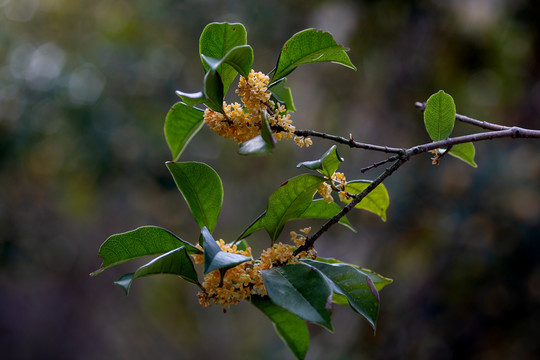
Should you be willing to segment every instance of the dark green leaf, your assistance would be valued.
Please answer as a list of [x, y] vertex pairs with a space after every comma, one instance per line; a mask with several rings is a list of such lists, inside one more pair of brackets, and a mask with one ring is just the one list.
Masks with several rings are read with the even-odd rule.
[[303, 166], [309, 169], [317, 171], [329, 178], [332, 176], [339, 166], [340, 162], [345, 160], [338, 155], [336, 145], [333, 145], [320, 159], [312, 161], [307, 161], [299, 163], [297, 167]]
[[[383, 221], [386, 221], [386, 212], [389, 205], [389, 195], [384, 185], [380, 184], [363, 199], [360, 203], [355, 206], [355, 208], [362, 209], [372, 212], [380, 216]], [[368, 180], [354, 180], [346, 183], [345, 191], [351, 194], [359, 194], [372, 183]], [[343, 202], [347, 204], [353, 200], [351, 199], [343, 199]]]
[[221, 209], [223, 198], [223, 189], [221, 180], [217, 173], [209, 166], [203, 163], [195, 162], [167, 162], [166, 165], [171, 173], [179, 189], [186, 201], [193, 216], [201, 228], [205, 225], [211, 232], [214, 229]]
[[314, 267], [325, 275], [334, 285], [334, 292], [345, 296], [352, 308], [357, 312], [367, 319], [374, 329], [376, 329], [376, 324], [379, 308], [379, 294], [372, 280], [356, 268], [346, 264], [330, 264], [313, 260], [305, 259], [301, 261]]
[[270, 87], [268, 89], [272, 94], [274, 100], [284, 105], [287, 111], [296, 111], [293, 100], [292, 96], [291, 89], [285, 87], [286, 78], [284, 78], [276, 82]]
[[239, 148], [238, 152], [242, 155], [263, 155], [272, 152], [275, 145], [275, 140], [272, 134], [269, 123], [267, 117], [267, 113], [264, 109], [262, 112], [261, 134], [249, 140], [242, 143]]
[[[205, 27], [201, 35], [199, 43], [200, 49], [200, 54], [210, 58], [221, 59], [232, 49], [238, 46], [247, 44], [247, 34], [243, 25], [238, 23], [211, 23]], [[217, 71], [222, 81], [222, 94], [226, 94], [229, 87], [237, 74], [237, 70], [232, 66], [226, 63], [221, 63]], [[203, 59], [203, 66], [206, 72], [211, 68]]]
[[177, 90], [176, 93], [182, 100], [186, 104], [190, 106], [194, 106], [205, 102], [207, 100], [206, 99], [203, 92], [202, 91], [194, 93], [187, 93]]
[[430, 97], [427, 102], [424, 112], [424, 121], [426, 130], [433, 141], [437, 141], [447, 139], [450, 135], [453, 129], [455, 121], [456, 110], [453, 98], [442, 90], [440, 91]]
[[266, 214], [263, 219], [263, 225], [267, 231], [273, 243], [279, 236], [286, 222], [290, 220], [299, 218], [310, 205], [318, 185], [324, 181], [324, 178], [318, 176], [303, 174], [289, 180], [278, 188], [269, 198]]
[[187, 252], [184, 246], [182, 246], [158, 257], [146, 264], [138, 268], [135, 273], [127, 274], [123, 276], [117, 281], [115, 283], [123, 288], [127, 295], [129, 294], [129, 290], [133, 280], [145, 276], [160, 274], [171, 274], [180, 276], [187, 281], [195, 284], [199, 284], [197, 275], [190, 257]]
[[151, 226], [144, 226], [131, 231], [110, 236], [101, 246], [98, 255], [104, 259], [101, 268], [91, 274], [91, 276], [95, 276], [108, 268], [143, 256], [160, 254], [168, 252], [179, 247], [184, 246], [189, 254], [198, 254], [202, 252], [194, 246], [178, 237], [168, 230], [159, 227]]
[[307, 29], [293, 35], [285, 44], [282, 49], [273, 77], [273, 81], [277, 81], [286, 76], [295, 69], [298, 65], [320, 62], [334, 62], [356, 70], [346, 53], [349, 50], [337, 44], [330, 33], [314, 30], [316, 29]]
[[224, 94], [222, 81], [220, 76], [217, 71], [210, 69], [206, 74], [204, 78], [203, 90], [203, 94], [205, 99], [204, 103], [211, 109], [218, 112], [223, 113], [223, 100]]
[[272, 302], [268, 297], [252, 296], [251, 299], [251, 303], [257, 307], [261, 311], [273, 322], [276, 331], [281, 338], [293, 353], [297, 359], [304, 359], [309, 346], [309, 332], [306, 324], [302, 319]]
[[305, 320], [319, 324], [333, 332], [333, 329], [330, 318], [331, 314], [331, 306], [332, 288], [328, 281], [320, 272], [309, 266], [302, 264], [292, 264], [266, 270], [261, 272], [268, 295], [275, 304], [289, 311]]
[[451, 147], [449, 154], [467, 163], [476, 169], [477, 165], [474, 160], [475, 154], [475, 148], [472, 142], [467, 143], [458, 144]]
[[212, 236], [206, 227], [202, 227], [201, 233], [203, 238], [204, 260], [204, 275], [205, 275], [217, 269], [221, 269], [226, 270], [247, 261], [251, 260], [251, 258], [243, 255], [225, 252], [221, 250], [221, 249]]
[[387, 278], [380, 275], [371, 270], [365, 268], [361, 268], [357, 266], [352, 264], [348, 264], [335, 259], [327, 259], [319, 257], [317, 259], [318, 262], [323, 262], [329, 264], [345, 264], [353, 267], [357, 269], [362, 273], [370, 278], [374, 284], [378, 292], [387, 285], [392, 283], [392, 279]]
[[182, 103], [176, 103], [170, 110], [167, 115], [165, 122], [164, 129], [166, 140], [172, 154], [174, 160], [178, 159], [184, 149], [198, 131], [199, 131], [203, 124], [204, 112], [198, 109], [186, 105]]

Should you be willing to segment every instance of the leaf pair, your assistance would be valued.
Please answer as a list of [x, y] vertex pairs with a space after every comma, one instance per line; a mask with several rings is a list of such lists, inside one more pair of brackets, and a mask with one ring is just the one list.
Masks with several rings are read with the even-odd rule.
[[[453, 98], [442, 90], [434, 94], [428, 99], [424, 112], [424, 121], [426, 130], [433, 141], [438, 141], [445, 140], [449, 137], [453, 130], [455, 122], [456, 110], [455, 104]], [[473, 143], [468, 143], [458, 144], [451, 147], [449, 154], [465, 162], [474, 167], [478, 167], [474, 160], [475, 150]], [[444, 149], [438, 152], [444, 152]]]
[[331, 318], [332, 302], [350, 306], [368, 320], [375, 330], [379, 306], [379, 298], [378, 291], [393, 281], [367, 270], [358, 268], [352, 265], [330, 260], [304, 260], [300, 263], [288, 265], [261, 272], [269, 298], [252, 297], [252, 303], [256, 306], [272, 320], [278, 333], [298, 359], [304, 359], [309, 345], [309, 334], [305, 321], [314, 322], [333, 332]]
[[150, 255], [161, 255], [148, 263], [140, 267], [133, 273], [125, 274], [115, 283], [123, 288], [127, 295], [133, 280], [145, 276], [157, 274], [175, 274], [194, 284], [199, 284], [198, 278], [189, 255], [202, 253], [196, 247], [178, 237], [168, 230], [154, 226], [144, 226], [131, 231], [110, 236], [100, 247], [98, 255], [104, 259], [100, 268], [91, 274], [91, 276], [98, 275], [107, 268], [121, 264], [131, 260]]

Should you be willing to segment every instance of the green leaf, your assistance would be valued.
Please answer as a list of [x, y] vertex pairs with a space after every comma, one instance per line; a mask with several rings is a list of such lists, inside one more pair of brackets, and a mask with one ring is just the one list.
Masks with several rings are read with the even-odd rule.
[[211, 232], [214, 229], [221, 209], [223, 198], [223, 189], [221, 180], [217, 173], [209, 166], [203, 163], [195, 162], [167, 162], [166, 165], [171, 173], [193, 216], [201, 228], [205, 225]]
[[253, 233], [263, 228], [264, 228], [263, 221], [263, 219], [266, 214], [266, 209], [262, 214], [257, 217], [238, 237], [237, 240], [238, 241], [247, 237]]
[[204, 112], [198, 109], [186, 105], [186, 104], [179, 102], [174, 105], [169, 111], [166, 117], [164, 128], [165, 137], [174, 160], [178, 159], [184, 149], [195, 135], [201, 128], [203, 124]]
[[424, 121], [426, 130], [433, 141], [437, 141], [447, 139], [450, 135], [453, 129], [455, 121], [456, 110], [453, 98], [442, 90], [440, 91], [430, 97], [427, 102], [424, 112]]
[[365, 318], [366, 318], [375, 331], [379, 308], [379, 294], [372, 280], [367, 276], [354, 267], [346, 264], [330, 264], [307, 259], [301, 261], [312, 266], [323, 273], [333, 284], [335, 292], [346, 297], [351, 307]]
[[[289, 220], [304, 219], [310, 219], [314, 218], [319, 219], [330, 219], [342, 210], [335, 202], [328, 203], [322, 199], [314, 199], [307, 209], [298, 217]], [[250, 224], [237, 239], [237, 241], [245, 238], [264, 227], [263, 223], [263, 219], [266, 214], [266, 210]], [[339, 220], [339, 223], [350, 229], [351, 231], [356, 232], [356, 231], [345, 216]]]
[[309, 346], [309, 332], [306, 324], [302, 319], [272, 302], [268, 297], [252, 296], [250, 302], [266, 315], [273, 323], [276, 331], [281, 338], [296, 357], [298, 359], [304, 359]]
[[229, 253], [222, 251], [206, 227], [203, 227], [201, 233], [203, 238], [204, 260], [204, 275], [205, 275], [217, 269], [222, 269], [226, 271], [228, 269], [236, 266], [244, 262], [251, 260], [251, 258], [240, 254]]
[[181, 239], [168, 230], [154, 226], [144, 226], [134, 230], [110, 236], [101, 246], [99, 250], [98, 256], [103, 258], [103, 262], [101, 268], [89, 275], [93, 276], [97, 275], [106, 269], [110, 267], [124, 263], [130, 260], [144, 256], [160, 254], [165, 253], [178, 248], [184, 246], [189, 254], [199, 254], [202, 252], [191, 244]]
[[[300, 219], [318, 218], [321, 219], [329, 219], [335, 216], [342, 210], [341, 207], [334, 202], [328, 203], [323, 199], [314, 199], [306, 210], [299, 218]], [[350, 229], [351, 231], [356, 232], [345, 215], [339, 221], [340, 224]]]
[[227, 64], [231, 66], [244, 77], [247, 78], [249, 74], [253, 64], [253, 51], [250, 45], [241, 45], [233, 48], [221, 59], [201, 55], [202, 58], [206, 63], [209, 67], [209, 69], [219, 71], [223, 64]]
[[312, 161], [307, 161], [299, 163], [297, 167], [303, 166], [309, 169], [317, 171], [329, 178], [332, 176], [339, 166], [340, 162], [345, 160], [338, 155], [336, 145], [333, 145], [320, 159]]
[[268, 89], [271, 93], [274, 100], [284, 105], [287, 111], [296, 111], [293, 100], [291, 90], [290, 88], [285, 88], [286, 77], [276, 82], [270, 87]]
[[268, 120], [266, 110], [262, 110], [261, 134], [249, 140], [242, 143], [239, 148], [238, 153], [242, 155], [263, 155], [272, 152], [276, 142], [272, 134]]
[[184, 103], [190, 106], [194, 106], [205, 102], [207, 100], [206, 99], [203, 92], [202, 91], [194, 93], [187, 93], [177, 90], [176, 93], [182, 100]]
[[275, 304], [289, 311], [305, 320], [319, 324], [333, 332], [333, 329], [330, 318], [331, 314], [331, 304], [332, 290], [331, 286], [327, 280], [320, 272], [309, 266], [302, 264], [291, 264], [266, 270], [261, 272], [268, 295]]
[[303, 174], [289, 180], [280, 186], [269, 198], [266, 214], [263, 219], [263, 225], [267, 231], [273, 244], [279, 236], [286, 222], [290, 220], [299, 218], [310, 205], [318, 185], [325, 180], [319, 176]]
[[299, 65], [321, 62], [332, 62], [343, 65], [352, 69], [356, 70], [346, 53], [349, 49], [337, 44], [330, 33], [314, 30], [316, 29], [307, 29], [293, 35], [284, 45], [280, 54], [276, 68], [273, 77], [273, 81], [277, 81], [283, 78], [293, 71]]
[[203, 94], [205, 99], [204, 103], [211, 109], [218, 112], [223, 113], [223, 100], [224, 96], [223, 85], [221, 78], [217, 71], [211, 69], [211, 70], [207, 72], [204, 78], [203, 89]]
[[[243, 25], [238, 23], [211, 23], [205, 27], [201, 35], [199, 42], [200, 53], [204, 69], [207, 73], [210, 68], [209, 64], [202, 58], [202, 55], [212, 58], [221, 59], [234, 48], [238, 46], [247, 44], [247, 32]], [[222, 93], [226, 94], [229, 87], [236, 76], [237, 70], [232, 66], [222, 61], [217, 71], [222, 81]]]
[[130, 286], [135, 279], [145, 276], [160, 274], [170, 274], [177, 275], [194, 284], [199, 284], [198, 277], [191, 260], [184, 246], [182, 246], [158, 257], [146, 264], [138, 268], [136, 272], [124, 275], [117, 281], [115, 283], [123, 288], [127, 295], [129, 294]]
[[460, 144], [455, 145], [450, 149], [449, 154], [467, 163], [476, 169], [477, 165], [474, 160], [475, 154], [475, 148], [472, 142]]
[[[362, 209], [372, 212], [380, 216], [383, 221], [386, 221], [386, 212], [389, 205], [389, 195], [384, 185], [380, 184], [363, 199], [360, 203], [355, 206], [355, 208]], [[345, 191], [351, 194], [359, 194], [373, 182], [366, 180], [354, 180], [346, 183]], [[351, 199], [343, 199], [343, 202], [347, 204], [353, 200]]]
[[371, 270], [364, 268], [362, 268], [352, 264], [345, 263], [335, 259], [317, 257], [316, 261], [325, 263], [330, 264], [345, 264], [351, 266], [355, 268], [362, 273], [370, 278], [374, 284], [377, 291], [381, 291], [381, 289], [393, 282], [393, 280], [385, 277]]

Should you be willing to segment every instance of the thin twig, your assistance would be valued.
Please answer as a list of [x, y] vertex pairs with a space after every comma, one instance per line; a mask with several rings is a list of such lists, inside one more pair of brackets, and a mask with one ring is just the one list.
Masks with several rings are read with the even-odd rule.
[[360, 170], [361, 173], [365, 173], [367, 171], [377, 167], [385, 164], [389, 162], [396, 161], [399, 156], [397, 155], [395, 156], [393, 156], [381, 161], [375, 163], [369, 166], [365, 167], [361, 169]]
[[[474, 125], [487, 130], [493, 130], [493, 131], [510, 129], [510, 127], [499, 125], [492, 123], [484, 121], [480, 121], [460, 114], [456, 114], [455, 119], [468, 124]], [[425, 110], [426, 104], [425, 102], [415, 102], [415, 106], [423, 112]]]
[[367, 150], [377, 151], [381, 152], [398, 154], [403, 152], [403, 149], [376, 145], [358, 142], [350, 138], [349, 139], [342, 137], [319, 132], [311, 130], [295, 130], [294, 133], [296, 136], [300, 136], [304, 137], [308, 136], [315, 137], [319, 137], [325, 139], [331, 140], [335, 142], [347, 145], [352, 148], [359, 148]]

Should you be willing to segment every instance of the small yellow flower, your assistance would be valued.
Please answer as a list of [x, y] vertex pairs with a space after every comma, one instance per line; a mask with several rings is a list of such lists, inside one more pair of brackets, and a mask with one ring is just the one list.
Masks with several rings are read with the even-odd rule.
[[318, 185], [317, 190], [318, 192], [324, 200], [328, 203], [329, 203], [333, 202], [333, 198], [331, 195], [332, 189], [330, 185], [325, 182], [322, 182], [322, 183]]

